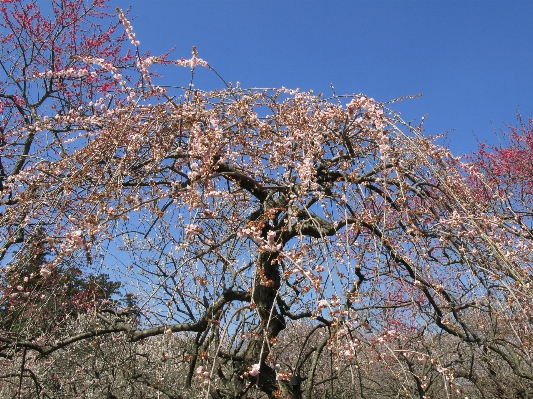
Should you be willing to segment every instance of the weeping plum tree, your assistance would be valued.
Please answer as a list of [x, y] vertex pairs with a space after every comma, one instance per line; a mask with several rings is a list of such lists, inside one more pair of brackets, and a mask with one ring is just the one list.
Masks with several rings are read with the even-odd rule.
[[[169, 397], [180, 397], [185, 387], [196, 396], [233, 398], [259, 394], [268, 397], [338, 397], [341, 388], [355, 396], [375, 397], [391, 395], [392, 389], [413, 397], [483, 391], [483, 381], [505, 371], [525, 393], [533, 380], [529, 333], [531, 314], [530, 264], [533, 246], [529, 232], [498, 205], [507, 202], [508, 190], [499, 190], [497, 199], [479, 193], [492, 187], [487, 168], [464, 163], [405, 123], [385, 105], [361, 94], [331, 97], [287, 89], [243, 89], [237, 85], [209, 91], [156, 85], [152, 70], [179, 67], [213, 69], [193, 51], [191, 59], [143, 54], [125, 13], [107, 14], [102, 1], [54, 0], [48, 17], [32, 1], [2, 1], [0, 109], [2, 113], [0, 158], [2, 295], [0, 305], [12, 318], [24, 314], [24, 328], [1, 327], [0, 346], [6, 390], [30, 397], [85, 395], [88, 386], [104, 382], [97, 360], [104, 348], [123, 348], [122, 386], [115, 372], [98, 394], [132, 396], [154, 390]], [[22, 283], [38, 276], [58, 298], [65, 290], [61, 272], [74, 263], [85, 276], [109, 273], [127, 293], [127, 306], [85, 294], [82, 306], [45, 331], [31, 318], [46, 307], [46, 294]], [[46, 249], [46, 258], [30, 276], [24, 263], [42, 257]], [[51, 366], [67, 363], [69, 372], [50, 375]], [[137, 358], [143, 346], [158, 348]], [[35, 237], [44, 235], [45, 245], [34, 245]], [[385, 379], [395, 383], [389, 392], [383, 388]], [[168, 363], [176, 367], [163, 377]], [[76, 381], [77, 375], [88, 375], [85, 382]], [[92, 359], [92, 369], [83, 362]]]

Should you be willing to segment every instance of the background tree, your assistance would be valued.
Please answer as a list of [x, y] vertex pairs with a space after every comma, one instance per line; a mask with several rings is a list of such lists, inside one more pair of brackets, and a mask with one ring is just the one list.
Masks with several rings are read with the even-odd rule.
[[91, 275], [85, 276], [82, 271], [83, 265], [68, 264], [58, 266], [48, 273], [42, 271], [46, 269], [47, 259], [51, 254], [44, 239], [44, 233], [41, 229], [36, 231], [37, 235], [26, 241], [26, 245], [18, 252], [16, 261], [6, 273], [3, 281], [4, 285], [2, 291], [11, 292], [2, 305], [0, 312], [2, 319], [3, 328], [12, 331], [16, 330], [21, 337], [30, 334], [25, 337], [29, 339], [36, 333], [28, 331], [22, 332], [27, 328], [33, 330], [39, 325], [38, 333], [54, 331], [68, 317], [80, 312], [90, 311], [97, 304], [101, 306], [112, 301], [113, 296], [117, 295], [121, 284], [117, 282], [110, 281], [108, 274]]
[[505, 215], [513, 229], [519, 229], [524, 236], [531, 239], [531, 218], [533, 179], [533, 166], [531, 162], [533, 154], [533, 119], [529, 118], [526, 123], [518, 113], [517, 118], [517, 126], [508, 125], [506, 130], [500, 138], [504, 142], [499, 146], [491, 146], [481, 143], [478, 151], [470, 157], [472, 164], [471, 180], [479, 190], [479, 196], [497, 207], [494, 211]]
[[[481, 390], [480, 378], [506, 372], [527, 388], [533, 379], [529, 334], [531, 239], [519, 233], [491, 197], [479, 202], [479, 188], [486, 180], [480, 172], [421, 135], [422, 126], [410, 127], [383, 104], [361, 94], [330, 97], [289, 89], [249, 90], [229, 85], [220, 90], [166, 89], [152, 83], [151, 65], [190, 67], [210, 67], [193, 47], [192, 58], [171, 61], [169, 54], [157, 57], [141, 53], [131, 25], [121, 10], [116, 10], [127, 35], [114, 34], [116, 23], [104, 28], [103, 2], [53, 1], [51, 17], [42, 16], [35, 2], [2, 2], [3, 19], [0, 98], [4, 112], [0, 230], [4, 310], [22, 291], [8, 282], [13, 279], [54, 282], [49, 292], [60, 293], [67, 265], [77, 265], [85, 279], [107, 270], [135, 300], [135, 310], [94, 296], [83, 303], [89, 311], [46, 329], [25, 321], [23, 335], [12, 321], [0, 331], [0, 355], [8, 372], [2, 377], [19, 396], [119, 395], [130, 397], [154, 390], [171, 398], [188, 393], [230, 398], [252, 396], [335, 397], [344, 392], [381, 397], [397, 392], [418, 398], [440, 391], [451, 397], [464, 388]], [[125, 367], [102, 370], [102, 360], [109, 361], [104, 348], [115, 348]], [[277, 346], [292, 348], [299, 356], [289, 356]], [[155, 354], [142, 349], [143, 345], [160, 348]], [[78, 359], [94, 359], [92, 367], [87, 367]], [[85, 382], [71, 376], [74, 366]], [[111, 282], [106, 290], [112, 295], [117, 287]], [[123, 38], [128, 37], [132, 49], [127, 51]], [[481, 184], [472, 184], [471, 170]], [[301, 340], [289, 339], [301, 330]]]

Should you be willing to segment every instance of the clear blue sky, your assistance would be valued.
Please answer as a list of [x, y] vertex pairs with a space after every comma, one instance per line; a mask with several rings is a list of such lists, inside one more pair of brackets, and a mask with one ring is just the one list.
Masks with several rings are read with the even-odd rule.
[[[140, 49], [158, 55], [175, 47], [173, 58], [190, 57], [191, 46], [196, 44], [200, 56], [209, 62], [226, 80], [239, 81], [243, 87], [286, 87], [330, 93], [329, 84], [333, 83], [338, 93], [363, 93], [381, 102], [412, 93], [423, 93], [423, 98], [395, 104], [394, 108], [400, 110], [404, 119], [417, 121], [427, 112], [426, 134], [434, 134], [454, 129], [447, 142], [457, 156], [477, 148], [476, 139], [497, 143], [493, 128], [503, 128], [503, 122], [515, 123], [517, 108], [525, 118], [533, 115], [533, 1], [397, 1], [227, 0], [111, 0], [110, 6], [126, 9], [131, 6], [130, 17], [137, 36], [141, 43]], [[166, 82], [186, 86], [190, 73], [184, 69], [164, 69]], [[222, 87], [203, 71], [199, 71], [195, 81], [198, 88]]]

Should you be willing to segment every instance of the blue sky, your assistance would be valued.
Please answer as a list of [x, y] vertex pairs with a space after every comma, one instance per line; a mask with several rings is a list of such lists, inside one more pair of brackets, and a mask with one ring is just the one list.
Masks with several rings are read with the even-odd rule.
[[[243, 87], [289, 87], [329, 94], [331, 82], [338, 93], [363, 93], [380, 101], [421, 92], [424, 97], [395, 104], [394, 108], [401, 111], [403, 119], [418, 121], [426, 112], [426, 134], [435, 134], [454, 129], [446, 142], [455, 154], [459, 155], [477, 149], [476, 138], [493, 143], [499, 142], [493, 130], [504, 128], [503, 121], [515, 124], [517, 108], [525, 118], [533, 115], [533, 1], [399, 1], [227, 0], [194, 1], [184, 0], [110, 0], [111, 7], [131, 8], [129, 16], [141, 45], [139, 49], [158, 55], [175, 47], [173, 58], [190, 57], [191, 46], [196, 44], [200, 56], [206, 60], [228, 81], [239, 81]], [[187, 85], [190, 75], [189, 70], [164, 69], [165, 81], [170, 84]], [[195, 80], [196, 87], [205, 89], [223, 86], [205, 71], [199, 70]]]

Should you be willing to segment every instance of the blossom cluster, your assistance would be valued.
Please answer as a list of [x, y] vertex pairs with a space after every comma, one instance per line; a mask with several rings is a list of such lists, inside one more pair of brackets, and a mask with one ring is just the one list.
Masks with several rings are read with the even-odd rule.
[[131, 43], [135, 46], [139, 46], [140, 42], [136, 39], [134, 31], [133, 33], [133, 28], [131, 24], [121, 9], [117, 7], [116, 10], [118, 15], [121, 22], [124, 26]]

